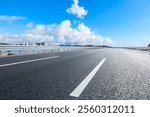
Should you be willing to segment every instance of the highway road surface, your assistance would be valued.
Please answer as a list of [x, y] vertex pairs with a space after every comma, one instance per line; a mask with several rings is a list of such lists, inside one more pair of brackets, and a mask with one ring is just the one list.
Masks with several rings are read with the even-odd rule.
[[79, 100], [77, 99], [86, 100], [135, 100], [139, 99], [141, 100], [150, 99], [150, 53], [142, 51], [125, 49], [107, 48], [102, 49], [88, 49], [76, 51], [66, 52], [49, 53], [45, 54], [27, 55], [22, 56], [2, 57], [0, 59], [0, 99], [4, 100], [9, 99], [13, 100], [17, 99], [52, 100], [56, 99], [69, 100]]

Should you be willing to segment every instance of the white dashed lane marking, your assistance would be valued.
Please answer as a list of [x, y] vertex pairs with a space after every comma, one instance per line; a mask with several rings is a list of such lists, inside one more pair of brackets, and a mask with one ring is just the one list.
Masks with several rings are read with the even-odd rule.
[[43, 58], [30, 60], [18, 62], [6, 64], [0, 65], [0, 67], [3, 67], [15, 65], [26, 63], [28, 63], [32, 62], [45, 60], [59, 57], [61, 56], [53, 56], [51, 57]]
[[88, 84], [92, 79], [100, 68], [103, 64], [105, 62], [106, 58], [105, 58], [94, 68], [84, 80], [76, 87], [70, 95], [71, 96], [75, 97], [79, 97], [80, 95], [86, 87]]

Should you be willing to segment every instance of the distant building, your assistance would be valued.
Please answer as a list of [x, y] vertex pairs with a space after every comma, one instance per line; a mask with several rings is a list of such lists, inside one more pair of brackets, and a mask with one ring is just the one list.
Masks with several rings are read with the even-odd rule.
[[150, 47], [150, 44], [147, 46]]
[[47, 42], [37, 42], [35, 43], [17, 43], [16, 45], [29, 46], [52, 46], [52, 44]]
[[35, 44], [33, 43], [18, 43], [15, 45], [19, 45], [28, 46], [35, 46]]

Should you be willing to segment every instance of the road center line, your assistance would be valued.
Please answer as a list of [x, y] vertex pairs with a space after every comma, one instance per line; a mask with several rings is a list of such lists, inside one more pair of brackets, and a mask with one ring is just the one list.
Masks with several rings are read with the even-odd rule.
[[53, 56], [51, 57], [43, 58], [31, 60], [24, 61], [12, 63], [0, 65], [0, 67], [10, 66], [20, 64], [32, 62], [44, 60], [49, 59], [60, 57], [61, 56]]
[[100, 68], [103, 64], [105, 62], [106, 58], [104, 58], [91, 72], [90, 74], [89, 72], [89, 75], [76, 87], [70, 95], [71, 96], [75, 97], [79, 97], [80, 95], [86, 87], [88, 84], [92, 79]]

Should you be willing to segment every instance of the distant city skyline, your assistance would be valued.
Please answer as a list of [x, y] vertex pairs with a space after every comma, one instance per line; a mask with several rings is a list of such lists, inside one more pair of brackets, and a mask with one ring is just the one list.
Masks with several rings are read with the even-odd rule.
[[88, 0], [90, 1], [84, 0], [43, 0], [45, 1], [39, 0], [22, 1], [14, 0], [0, 0], [0, 42], [7, 43], [30, 42], [46, 42], [58, 44], [64, 44], [68, 43], [86, 45], [90, 44], [93, 45], [100, 45], [123, 46], [147, 46], [150, 42], [150, 0]]

